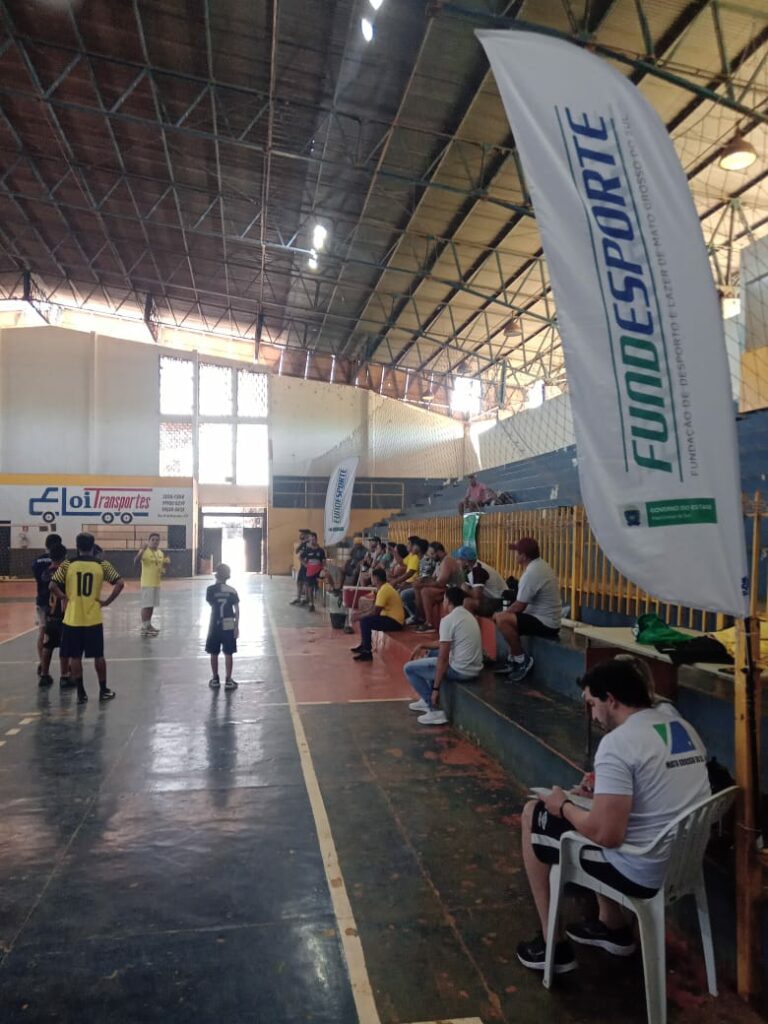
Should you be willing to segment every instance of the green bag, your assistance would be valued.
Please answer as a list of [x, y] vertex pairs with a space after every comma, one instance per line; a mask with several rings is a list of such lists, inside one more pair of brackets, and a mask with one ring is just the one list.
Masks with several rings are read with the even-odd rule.
[[691, 637], [669, 626], [656, 614], [648, 613], [639, 617], [633, 631], [636, 640], [639, 644], [648, 645], [656, 645], [660, 644], [673, 645], [689, 641]]

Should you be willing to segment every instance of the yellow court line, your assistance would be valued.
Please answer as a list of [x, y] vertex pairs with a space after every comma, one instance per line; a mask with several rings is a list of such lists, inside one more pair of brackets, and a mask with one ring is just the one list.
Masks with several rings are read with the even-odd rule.
[[271, 609], [267, 606], [266, 610], [275, 641], [278, 660], [280, 665], [305, 783], [311, 807], [335, 917], [347, 965], [354, 1000], [360, 1024], [381, 1024], [371, 986], [361, 942], [342, 874], [330, 825], [303, 725], [301, 721], [282, 646]]

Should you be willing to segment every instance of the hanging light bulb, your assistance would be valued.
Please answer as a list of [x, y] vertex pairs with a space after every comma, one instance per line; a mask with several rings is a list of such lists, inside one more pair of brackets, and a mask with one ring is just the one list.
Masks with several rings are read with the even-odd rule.
[[757, 151], [751, 143], [738, 135], [722, 149], [718, 162], [720, 168], [729, 171], [743, 170], [751, 166], [757, 159]]
[[364, 39], [368, 44], [372, 41], [374, 34], [373, 23], [366, 17], [361, 18], [361, 31]]
[[321, 224], [316, 224], [313, 230], [312, 245], [314, 250], [319, 251], [323, 249], [327, 238], [328, 232], [326, 228]]

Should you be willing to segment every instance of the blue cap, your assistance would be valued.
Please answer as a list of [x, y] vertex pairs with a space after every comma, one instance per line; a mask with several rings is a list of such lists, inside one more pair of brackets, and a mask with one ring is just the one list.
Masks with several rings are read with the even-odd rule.
[[463, 560], [475, 562], [477, 558], [477, 552], [475, 548], [468, 545], [464, 545], [453, 551], [453, 557]]

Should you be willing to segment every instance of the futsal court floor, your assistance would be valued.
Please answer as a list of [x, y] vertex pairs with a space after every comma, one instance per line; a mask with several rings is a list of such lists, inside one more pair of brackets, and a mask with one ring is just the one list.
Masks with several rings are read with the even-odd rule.
[[[231, 693], [208, 688], [209, 664], [203, 649], [208, 617], [204, 578], [164, 583], [157, 639], [138, 636], [138, 594], [134, 584], [105, 612], [106, 653], [115, 701], [100, 706], [91, 665], [85, 671], [90, 703], [78, 707], [72, 693], [38, 689], [35, 667], [32, 584], [0, 583], [0, 1022], [28, 1022], [295, 1024], [382, 1024], [621, 1021], [638, 1024], [645, 1020], [640, 958], [617, 964], [598, 953], [579, 953], [580, 970], [562, 979], [550, 994], [515, 959], [514, 946], [537, 932], [519, 855], [518, 826], [524, 794], [495, 762], [448, 728], [422, 728], [406, 705], [413, 698], [399, 671], [379, 655], [368, 665], [351, 661], [353, 638], [330, 629], [326, 615], [288, 606], [294, 590], [289, 580], [250, 575], [232, 581], [241, 594], [241, 635], [234, 673], [240, 688]], [[734, 997], [705, 998], [699, 959], [672, 947], [671, 1021], [757, 1021]]]

